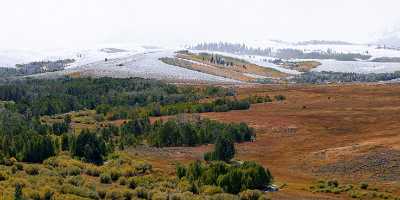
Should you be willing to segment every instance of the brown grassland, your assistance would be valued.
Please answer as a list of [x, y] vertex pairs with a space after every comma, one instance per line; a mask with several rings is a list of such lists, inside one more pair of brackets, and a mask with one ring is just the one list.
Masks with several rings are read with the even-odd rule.
[[[272, 194], [273, 199], [350, 199], [354, 198], [367, 199], [372, 199], [376, 198], [389, 199], [400, 196], [400, 136], [399, 132], [400, 122], [400, 85], [368, 84], [354, 84], [348, 85], [290, 86], [266, 86], [244, 87], [239, 89], [239, 94], [243, 96], [258, 94], [266, 94], [273, 95], [282, 94], [287, 97], [287, 101], [253, 105], [250, 110], [221, 113], [206, 113], [201, 116], [228, 122], [245, 122], [256, 129], [257, 139], [254, 143], [245, 143], [237, 145], [238, 159], [245, 160], [253, 160], [261, 163], [270, 169], [273, 174], [278, 185], [286, 185], [281, 191]], [[211, 146], [204, 146], [195, 148], [178, 148], [166, 149], [163, 153], [147, 151], [143, 153], [157, 161], [153, 165], [166, 165], [177, 160], [183, 162], [200, 158]], [[351, 184], [358, 189], [361, 182], [369, 183], [369, 190], [335, 194], [312, 191], [312, 187], [320, 180], [336, 180], [341, 184]]]

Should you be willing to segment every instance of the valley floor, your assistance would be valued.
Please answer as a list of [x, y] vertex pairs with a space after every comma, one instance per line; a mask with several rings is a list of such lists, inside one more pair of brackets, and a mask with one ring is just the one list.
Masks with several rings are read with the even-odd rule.
[[[369, 84], [346, 85], [288, 86], [245, 86], [239, 90], [239, 94], [245, 96], [251, 94], [265, 94], [272, 95], [281, 94], [287, 97], [287, 101], [253, 105], [250, 110], [221, 113], [206, 113], [201, 116], [228, 122], [245, 122], [256, 129], [257, 137], [256, 142], [239, 144], [237, 158], [243, 160], [254, 160], [269, 168], [274, 176], [278, 185], [286, 185], [281, 191], [272, 194], [273, 199], [351, 199], [350, 194], [344, 193], [339, 194], [315, 193], [311, 192], [309, 188], [319, 180], [338, 180], [340, 184], [352, 184], [358, 187], [361, 182], [369, 183], [370, 187], [376, 187], [374, 191], [382, 191], [394, 197], [400, 196], [400, 137], [399, 133], [400, 123], [400, 85]], [[195, 159], [201, 159], [204, 152], [210, 149], [211, 145], [193, 148], [147, 149], [136, 149], [132, 151], [140, 155], [146, 155], [155, 167], [170, 169], [172, 174], [174, 167], [173, 163], [177, 161], [184, 162]], [[368, 199], [367, 196], [360, 199]]]

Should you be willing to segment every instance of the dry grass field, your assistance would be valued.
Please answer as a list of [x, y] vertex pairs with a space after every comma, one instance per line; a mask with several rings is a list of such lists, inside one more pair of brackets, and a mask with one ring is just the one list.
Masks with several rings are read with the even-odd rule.
[[[254, 160], [269, 168], [273, 174], [278, 185], [286, 185], [280, 192], [272, 194], [273, 199], [350, 199], [354, 198], [365, 199], [380, 199], [391, 199], [400, 196], [400, 136], [399, 132], [400, 124], [400, 85], [366, 84], [357, 85], [289, 86], [247, 86], [239, 89], [239, 94], [243, 96], [258, 94], [267, 94], [271, 96], [281, 94], [287, 97], [287, 101], [253, 105], [250, 110], [221, 113], [206, 113], [201, 116], [228, 122], [246, 122], [256, 129], [257, 139], [254, 143], [245, 143], [237, 145], [237, 158], [243, 160]], [[133, 150], [152, 159], [155, 166], [163, 167], [168, 166], [172, 170], [174, 161], [186, 162], [190, 160], [202, 158], [202, 153], [210, 149], [211, 145], [193, 148], [175, 148], [159, 150]], [[368, 183], [370, 189], [364, 191], [359, 189], [355, 195], [344, 192], [336, 194], [317, 192], [311, 192], [310, 187], [316, 184], [320, 180], [336, 180], [341, 184], [352, 184], [355, 188], [359, 188], [360, 183]]]

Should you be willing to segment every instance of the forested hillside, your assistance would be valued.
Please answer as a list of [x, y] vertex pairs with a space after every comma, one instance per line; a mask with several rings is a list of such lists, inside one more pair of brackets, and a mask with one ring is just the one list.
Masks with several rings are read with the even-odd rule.
[[[131, 199], [138, 198], [151, 199], [155, 189], [162, 192], [156, 177], [159, 172], [155, 173], [147, 162], [137, 165], [126, 159], [133, 159], [128, 150], [140, 146], [145, 146], [149, 148], [178, 147], [192, 147], [207, 144], [215, 144], [215, 153], [205, 154], [206, 164], [200, 164], [204, 170], [212, 170], [215, 162], [223, 161], [223, 171], [206, 173], [215, 175], [215, 180], [200, 181], [192, 178], [192, 166], [187, 168], [183, 178], [181, 171], [176, 178], [168, 176], [162, 180], [171, 185], [171, 191], [177, 195], [185, 191], [191, 191], [194, 196], [198, 194], [211, 195], [206, 190], [211, 189], [218, 193], [230, 193], [237, 194], [249, 189], [264, 189], [271, 183], [272, 177], [269, 171], [254, 163], [237, 164], [231, 163], [235, 153], [234, 144], [256, 140], [256, 132], [245, 123], [227, 123], [216, 121], [184, 113], [220, 112], [249, 109], [251, 104], [273, 102], [269, 96], [250, 96], [239, 100], [233, 88], [178, 86], [157, 81], [135, 78], [125, 79], [97, 78], [64, 79], [45, 80], [29, 79], [0, 84], [0, 188], [7, 197], [34, 199], [73, 199], [77, 198], [100, 199]], [[234, 188], [230, 187], [229, 177], [242, 172], [243, 179], [250, 182]], [[177, 115], [164, 120], [150, 121], [151, 116]], [[48, 180], [48, 188], [38, 189], [38, 182]], [[97, 122], [92, 126], [84, 122], [82, 116]], [[140, 176], [146, 176], [146, 185], [140, 180]], [[88, 116], [79, 113], [89, 111], [94, 115]], [[286, 98], [275, 96], [275, 101], [282, 101]], [[126, 171], [119, 169], [117, 165], [123, 165]], [[188, 184], [187, 189], [181, 189], [182, 185]], [[257, 184], [251, 184], [252, 180], [258, 180]], [[58, 178], [59, 182], [53, 181], [52, 177]], [[258, 191], [253, 194], [261, 196]], [[39, 181], [31, 182], [32, 178]]]

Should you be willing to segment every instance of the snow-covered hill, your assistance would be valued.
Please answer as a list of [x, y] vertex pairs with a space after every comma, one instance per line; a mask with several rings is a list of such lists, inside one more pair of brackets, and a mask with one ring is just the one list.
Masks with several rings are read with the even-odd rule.
[[0, 49], [0, 67], [15, 67], [16, 64], [20, 64], [32, 62], [37, 61], [49, 61], [65, 59], [73, 59], [76, 61], [70, 66], [73, 67], [83, 65], [102, 60], [107, 59], [119, 58], [144, 52], [147, 50], [142, 47], [138, 46], [136, 47], [134, 46], [126, 49], [108, 48], [74, 49], [44, 49], [40, 50], [36, 49]]

